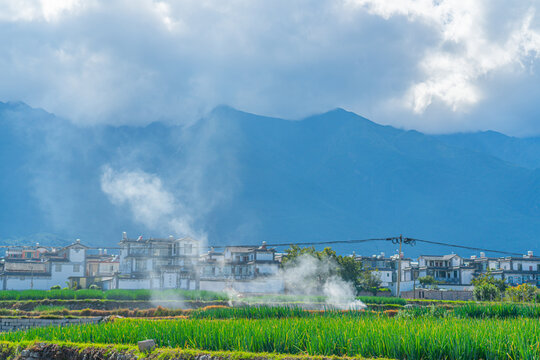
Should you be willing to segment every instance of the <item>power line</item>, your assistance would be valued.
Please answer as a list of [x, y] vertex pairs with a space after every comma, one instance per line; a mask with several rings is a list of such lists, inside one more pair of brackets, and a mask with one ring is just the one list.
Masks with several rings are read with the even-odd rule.
[[[414, 246], [418, 242], [435, 245], [456, 248], [493, 253], [518, 256], [522, 256], [523, 254], [512, 252], [461, 245], [429, 240], [395, 236], [393, 237], [360, 239], [338, 240], [299, 242], [267, 243], [267, 246], [272, 247], [282, 247], [295, 245], [298, 246], [314, 246], [323, 245], [346, 244], [354, 244], [381, 241], [390, 241], [394, 244], [399, 244], [401, 240], [406, 245]], [[237, 246], [238, 247], [256, 247], [260, 245], [248, 244], [246, 245], [208, 245], [207, 248], [218, 248], [218, 249]], [[104, 249], [115, 250], [120, 250], [120, 247], [88, 247], [92, 250]], [[12, 247], [27, 248], [32, 248], [32, 246], [2, 245], [0, 248], [8, 248]], [[43, 246], [47, 248], [51, 246]]]
[[[362, 243], [374, 241], [387, 241], [393, 238], [370, 238], [368, 239], [361, 239], [341, 240], [337, 240], [314, 242], [295, 242], [273, 243], [267, 243], [266, 246], [273, 247], [280, 247], [296, 245], [297, 246], [309, 246], [324, 245], [339, 244], [358, 243]], [[240, 247], [256, 247], [261, 245], [253, 244], [249, 244], [245, 245], [207, 245], [207, 247], [212, 248]]]
[[[506, 251], [474, 247], [435, 241], [405, 237], [404, 236], [401, 241], [399, 235], [394, 237], [379, 238], [357, 239], [343, 240], [321, 241], [317, 242], [313, 241], [309, 242], [298, 242], [270, 243], [266, 246], [275, 247], [280, 247], [296, 245], [299, 246], [314, 246], [321, 245], [344, 244], [363, 243], [377, 241], [390, 241], [394, 244], [399, 244], [402, 240], [404, 244], [414, 246], [418, 242], [441, 246], [486, 252], [510, 255], [521, 256], [524, 254]], [[240, 247], [255, 247], [259, 245], [248, 244], [250, 245], [234, 245]], [[208, 246], [215, 248], [224, 248], [228, 246]]]
[[461, 245], [454, 244], [450, 244], [446, 243], [433, 241], [420, 239], [408, 238], [409, 239], [418, 242], [426, 243], [436, 245], [456, 248], [460, 248], [464, 249], [471, 250], [496, 253], [510, 255], [522, 256], [523, 254], [505, 251], [489, 249], [473, 247]]

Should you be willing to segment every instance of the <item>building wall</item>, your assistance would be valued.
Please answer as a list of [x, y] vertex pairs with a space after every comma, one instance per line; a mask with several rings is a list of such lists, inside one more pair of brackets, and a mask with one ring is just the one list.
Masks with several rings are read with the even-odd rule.
[[274, 260], [273, 253], [271, 252], [261, 252], [257, 251], [256, 254], [256, 260], [263, 261], [270, 261]]
[[17, 271], [36, 272], [47, 272], [47, 264], [43, 262], [14, 262], [6, 261], [4, 267], [4, 271], [9, 272]]
[[401, 297], [409, 299], [421, 299], [444, 300], [463, 300], [465, 301], [473, 299], [472, 291], [451, 290], [445, 291], [440, 290], [424, 289], [416, 289], [416, 291], [405, 291], [401, 293]]
[[127, 289], [131, 290], [140, 289], [150, 289], [152, 288], [151, 279], [147, 278], [143, 279], [119, 279], [117, 288], [120, 289]]

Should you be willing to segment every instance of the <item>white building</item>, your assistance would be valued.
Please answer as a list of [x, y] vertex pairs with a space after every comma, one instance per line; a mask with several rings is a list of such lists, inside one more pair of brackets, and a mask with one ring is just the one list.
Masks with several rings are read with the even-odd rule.
[[234, 291], [242, 293], [282, 293], [284, 290], [284, 283], [279, 271], [279, 263], [275, 257], [275, 249], [268, 248], [264, 242], [261, 246], [235, 246], [225, 247], [224, 252], [216, 252], [213, 248], [206, 254], [202, 255], [200, 261], [200, 290], [225, 291]]
[[5, 252], [9, 255], [4, 259], [4, 266], [0, 278], [3, 290], [19, 290], [34, 289], [47, 290], [54, 286], [58, 285], [64, 287], [68, 286], [71, 277], [84, 277], [86, 265], [86, 252], [89, 247], [82, 245], [78, 239], [76, 242], [63, 248], [57, 249], [47, 252], [41, 251], [40, 257], [22, 258], [9, 256], [10, 252]]
[[476, 275], [483, 273], [490, 272], [496, 279], [502, 279], [511, 286], [514, 286], [526, 283], [540, 287], [540, 257], [535, 256], [530, 250], [527, 254], [520, 257], [515, 256], [495, 258], [491, 257], [486, 257], [484, 253], [480, 253], [480, 257], [472, 256], [468, 262], [475, 267]]
[[464, 262], [463, 258], [455, 254], [450, 254], [448, 255], [421, 255], [418, 259], [418, 269], [419, 277], [431, 276], [438, 282], [437, 287], [442, 289], [463, 290], [467, 290], [471, 288], [471, 282], [474, 276], [475, 270], [474, 266]]
[[199, 242], [189, 237], [177, 239], [171, 237], [164, 239], [143, 238], [129, 239], [124, 232], [120, 247], [120, 271], [115, 276], [114, 287], [120, 289], [187, 289], [194, 290], [199, 288], [198, 266], [199, 250]]
[[[372, 270], [374, 275], [378, 277], [381, 281], [381, 287], [390, 289], [393, 295], [397, 295], [398, 270], [400, 262], [398, 253], [387, 258], [384, 253], [378, 255], [366, 256], [355, 256], [356, 261], [360, 261], [365, 268]], [[405, 258], [402, 253], [401, 260], [401, 267], [399, 272], [400, 280], [400, 292], [410, 290], [413, 288], [413, 266], [412, 259]]]

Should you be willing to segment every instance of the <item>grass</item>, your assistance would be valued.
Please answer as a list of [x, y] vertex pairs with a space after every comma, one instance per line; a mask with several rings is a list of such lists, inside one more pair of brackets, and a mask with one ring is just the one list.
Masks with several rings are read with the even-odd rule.
[[67, 307], [62, 306], [48, 305], [37, 305], [33, 310], [34, 312], [45, 313], [61, 313], [67, 311], [68, 311]]
[[433, 305], [421, 307], [415, 307], [401, 310], [399, 314], [402, 317], [450, 317], [480, 319], [491, 318], [503, 319], [510, 318], [527, 318], [540, 319], [540, 305], [532, 304], [500, 303], [468, 303], [460, 306], [437, 306]]
[[[326, 303], [326, 296], [306, 295], [262, 295], [260, 296], [253, 296], [240, 299], [240, 301], [247, 303], [282, 303], [280, 304], [289, 303]], [[395, 297], [375, 296], [362, 296], [355, 298], [367, 304], [382, 304], [403, 305], [407, 304], [407, 300]]]
[[[36, 351], [39, 353], [55, 354], [55, 358], [67, 358], [71, 357], [75, 354], [82, 358], [118, 359], [131, 358], [135, 357], [139, 359], [160, 360], [169, 360], [173, 359], [194, 360], [204, 359], [223, 360], [328, 360], [328, 358], [319, 356], [296, 355], [292, 356], [288, 354], [218, 351], [206, 351], [177, 348], [159, 348], [150, 353], [140, 353], [137, 346], [129, 345], [121, 345], [65, 342], [56, 341], [46, 342], [32, 342], [28, 341], [16, 342], [12, 342], [0, 341], [0, 359], [20, 359], [21, 352], [25, 350]], [[368, 360], [364, 358], [349, 358], [343, 358], [343, 360]], [[377, 360], [386, 360], [381, 358], [377, 358]], [[337, 357], [333, 359], [341, 359]]]
[[155, 291], [153, 290], [111, 290], [106, 291], [85, 289], [75, 290], [63, 289], [65, 290], [24, 290], [20, 291], [14, 290], [4, 290], [0, 291], [0, 301], [5, 300], [17, 300], [17, 301], [50, 299], [53, 300], [83, 300], [87, 299], [128, 300], [200, 300], [204, 301], [219, 300], [223, 301], [229, 299], [227, 295], [223, 293], [195, 290], [180, 290], [176, 289]]
[[123, 319], [97, 325], [86, 325], [57, 328], [36, 328], [25, 331], [0, 334], [0, 339], [13, 342], [38, 340], [106, 344], [134, 344], [141, 339], [154, 338], [160, 347], [179, 347], [215, 351], [237, 351], [334, 356], [354, 356], [422, 359], [540, 359], [540, 322], [536, 319], [461, 319], [452, 317], [442, 318], [427, 317], [406, 319], [402, 318], [371, 315], [367, 316], [357, 316], [263, 319], [237, 319], [221, 320], [199, 319], [171, 320], [147, 320]]
[[366, 304], [376, 304], [387, 305], [385, 304], [394, 305], [406, 305], [408, 300], [404, 299], [395, 297], [390, 297], [370, 296], [361, 296], [356, 298]]

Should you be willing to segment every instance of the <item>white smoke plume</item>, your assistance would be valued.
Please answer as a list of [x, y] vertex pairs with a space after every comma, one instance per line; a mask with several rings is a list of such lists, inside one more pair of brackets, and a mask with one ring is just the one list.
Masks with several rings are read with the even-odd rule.
[[299, 295], [321, 295], [325, 297], [326, 304], [332, 308], [343, 309], [362, 309], [366, 307], [363, 303], [356, 299], [354, 286], [337, 275], [338, 266], [333, 260], [327, 259], [320, 260], [308, 254], [304, 254], [294, 260], [294, 264], [283, 270], [282, 275], [289, 292]]
[[189, 236], [199, 240], [206, 240], [206, 235], [194, 229], [193, 218], [189, 211], [171, 192], [167, 191], [160, 178], [156, 175], [139, 170], [127, 171], [115, 171], [109, 166], [105, 166], [101, 178], [101, 188], [113, 204], [121, 206], [128, 206], [135, 220], [151, 230], [158, 231], [167, 231], [182, 236]]

